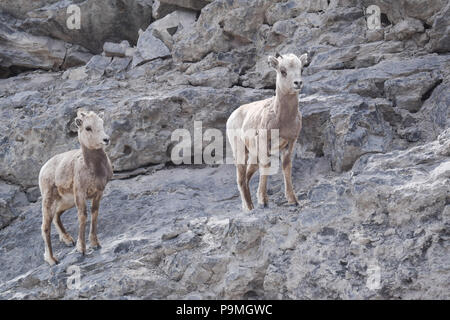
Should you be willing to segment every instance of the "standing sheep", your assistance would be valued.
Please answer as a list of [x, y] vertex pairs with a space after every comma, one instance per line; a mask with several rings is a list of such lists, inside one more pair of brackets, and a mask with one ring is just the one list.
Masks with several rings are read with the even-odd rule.
[[87, 210], [86, 201], [92, 198], [92, 216], [90, 228], [90, 243], [93, 248], [100, 248], [97, 236], [97, 221], [100, 202], [106, 184], [112, 178], [113, 172], [109, 158], [102, 148], [109, 144], [109, 136], [104, 132], [103, 121], [95, 112], [87, 112], [79, 110], [75, 122], [78, 129], [78, 138], [82, 149], [73, 150], [57, 155], [48, 160], [40, 170], [39, 179], [39, 186], [42, 197], [42, 212], [43, 216], [42, 229], [42, 234], [45, 244], [44, 259], [51, 265], [58, 264], [57, 258], [53, 257], [50, 234], [52, 220], [57, 230], [61, 241], [70, 246], [74, 244], [74, 240], [67, 232], [61, 222], [61, 216], [64, 211], [76, 206], [78, 211], [79, 230], [76, 250], [84, 255], [86, 251], [85, 236], [85, 228], [87, 217]]
[[[285, 194], [289, 204], [299, 204], [294, 192], [291, 179], [292, 159], [292, 153], [302, 125], [302, 119], [298, 109], [298, 94], [303, 85], [301, 75], [302, 69], [307, 60], [307, 53], [298, 57], [292, 54], [281, 55], [277, 53], [275, 57], [269, 55], [268, 60], [269, 65], [277, 71], [276, 85], [276, 95], [269, 99], [258, 101], [241, 106], [232, 113], [226, 124], [227, 134], [234, 156], [237, 175], [237, 183], [241, 195], [243, 210], [253, 210], [249, 186], [250, 179], [259, 167], [260, 171], [260, 177], [257, 195], [259, 205], [266, 207], [268, 203], [267, 188], [267, 169], [271, 163], [264, 163], [249, 152], [257, 144], [257, 135], [264, 131], [268, 133], [272, 130], [278, 130], [279, 136], [279, 145], [271, 146], [281, 152], [283, 173], [285, 186]], [[241, 149], [245, 153], [242, 157], [238, 155]], [[249, 137], [248, 132], [254, 132], [253, 136]], [[270, 145], [270, 135], [268, 134], [268, 145]]]

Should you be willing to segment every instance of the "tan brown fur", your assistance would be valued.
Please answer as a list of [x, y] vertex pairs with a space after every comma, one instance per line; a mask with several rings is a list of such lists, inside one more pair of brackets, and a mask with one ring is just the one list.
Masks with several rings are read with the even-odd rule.
[[99, 116], [92, 112], [79, 111], [75, 121], [78, 127], [78, 136], [82, 149], [73, 150], [57, 155], [48, 160], [40, 170], [39, 179], [39, 185], [42, 196], [42, 212], [43, 216], [42, 233], [45, 244], [44, 258], [51, 266], [58, 262], [53, 254], [50, 237], [51, 222], [53, 222], [59, 234], [60, 240], [69, 245], [75, 245], [74, 240], [67, 232], [61, 222], [60, 216], [65, 211], [76, 206], [78, 211], [79, 231], [77, 243], [77, 250], [84, 255], [86, 251], [85, 236], [85, 228], [87, 217], [86, 201], [92, 199], [92, 216], [90, 228], [90, 243], [93, 248], [100, 247], [97, 237], [97, 220], [100, 201], [107, 182], [112, 178], [113, 172], [111, 163], [103, 148], [109, 141], [109, 137], [104, 133], [103, 122]]
[[[256, 138], [248, 137], [243, 134], [252, 128], [258, 132], [262, 129], [266, 130], [279, 129], [279, 143], [278, 148], [281, 153], [281, 160], [285, 186], [285, 194], [289, 204], [299, 204], [293, 188], [291, 179], [292, 155], [295, 143], [301, 130], [302, 120], [301, 115], [298, 110], [298, 94], [302, 86], [301, 71], [307, 59], [306, 53], [299, 57], [292, 54], [282, 56], [278, 54], [274, 57], [269, 55], [268, 63], [277, 71], [276, 90], [276, 95], [271, 98], [242, 105], [232, 113], [227, 122], [227, 134], [235, 159], [238, 186], [241, 196], [243, 210], [250, 210], [254, 209], [250, 193], [249, 182], [253, 174], [260, 168], [260, 178], [257, 195], [258, 203], [264, 207], [268, 205], [267, 186], [267, 175], [263, 174], [264, 170], [269, 164], [261, 162], [257, 159], [250, 163], [246, 160], [253, 157], [249, 150], [252, 150], [250, 145]], [[237, 163], [237, 150], [244, 144], [246, 163]], [[236, 130], [240, 133], [236, 139], [229, 132]], [[271, 143], [270, 134], [268, 134], [268, 145]]]

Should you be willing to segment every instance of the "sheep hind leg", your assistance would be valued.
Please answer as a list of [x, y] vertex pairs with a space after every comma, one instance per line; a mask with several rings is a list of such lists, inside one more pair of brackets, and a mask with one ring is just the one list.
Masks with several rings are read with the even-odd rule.
[[56, 229], [58, 232], [60, 241], [65, 243], [68, 246], [72, 246], [76, 245], [74, 240], [71, 236], [66, 230], [62, 223], [61, 218], [62, 213], [63, 213], [69, 208], [65, 208], [60, 205], [58, 205], [56, 212], [53, 218], [53, 224], [55, 225]]
[[267, 207], [268, 205], [267, 183], [268, 175], [263, 173], [269, 168], [269, 165], [266, 165], [260, 164], [260, 178], [258, 186], [257, 194], [258, 204], [263, 207]]
[[44, 260], [52, 266], [59, 263], [57, 259], [53, 255], [51, 240], [51, 224], [53, 217], [53, 204], [52, 197], [47, 195], [48, 196], [43, 197], [42, 204], [42, 209], [43, 219], [41, 229], [42, 236], [45, 244]]
[[247, 165], [246, 174], [246, 183], [249, 188], [249, 183], [252, 177], [257, 170], [258, 169], [258, 165], [256, 164], [249, 164]]

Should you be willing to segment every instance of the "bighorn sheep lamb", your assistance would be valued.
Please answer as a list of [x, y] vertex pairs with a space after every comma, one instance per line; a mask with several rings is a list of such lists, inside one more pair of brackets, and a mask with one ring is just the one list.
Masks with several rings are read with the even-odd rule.
[[42, 196], [42, 212], [43, 216], [42, 229], [42, 234], [45, 244], [44, 259], [51, 265], [58, 264], [57, 260], [53, 255], [50, 234], [52, 220], [57, 230], [61, 241], [70, 246], [75, 244], [73, 239], [67, 232], [61, 222], [61, 216], [64, 211], [76, 206], [78, 211], [79, 230], [76, 250], [84, 255], [86, 251], [85, 236], [85, 228], [87, 217], [87, 210], [86, 201], [92, 198], [92, 215], [90, 229], [90, 243], [93, 248], [100, 248], [97, 236], [97, 221], [100, 202], [106, 184], [112, 178], [113, 172], [111, 162], [102, 147], [109, 144], [109, 136], [104, 132], [103, 121], [98, 115], [91, 111], [87, 112], [78, 110], [75, 123], [78, 128], [78, 139], [82, 148], [56, 155], [46, 162], [39, 172], [39, 185]]
[[[249, 181], [259, 166], [260, 172], [260, 177], [257, 195], [259, 205], [266, 207], [268, 203], [267, 189], [267, 169], [270, 163], [255, 159], [249, 151], [256, 144], [255, 139], [265, 130], [267, 136], [268, 146], [271, 142], [270, 133], [272, 129], [278, 129], [279, 141], [278, 145], [272, 145], [269, 150], [275, 148], [281, 152], [281, 156], [285, 187], [285, 194], [289, 204], [299, 204], [294, 192], [291, 179], [292, 155], [295, 143], [301, 130], [302, 122], [301, 115], [298, 110], [298, 95], [303, 85], [301, 75], [302, 69], [307, 60], [307, 53], [298, 57], [293, 54], [280, 55], [278, 52], [275, 56], [268, 56], [268, 64], [276, 70], [276, 95], [269, 99], [258, 101], [241, 106], [232, 113], [226, 124], [227, 134], [233, 153], [237, 175], [237, 182], [241, 197], [243, 210], [253, 210], [253, 205], [250, 194]], [[239, 162], [238, 150], [245, 153]], [[248, 137], [248, 131], [254, 132], [253, 136]]]

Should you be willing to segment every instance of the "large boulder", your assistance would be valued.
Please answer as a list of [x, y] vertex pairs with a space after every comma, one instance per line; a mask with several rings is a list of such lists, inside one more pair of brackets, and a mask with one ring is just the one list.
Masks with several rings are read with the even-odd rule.
[[408, 17], [418, 19], [427, 24], [432, 25], [435, 14], [439, 12], [448, 2], [445, 0], [432, 0], [424, 2], [425, 1], [411, 0], [390, 1], [382, 0], [362, 0], [361, 2], [366, 8], [371, 5], [375, 5], [379, 6], [381, 13], [385, 14], [390, 21], [395, 24]]
[[213, 1], [211, 0], [158, 0], [161, 4], [165, 4], [174, 5], [182, 8], [194, 10], [200, 10], [209, 3]]
[[426, 98], [426, 94], [432, 89], [436, 87], [442, 80], [442, 79], [437, 71], [433, 72], [424, 72], [416, 73], [412, 75], [404, 77], [390, 79], [385, 82], [384, 86], [387, 98], [393, 101], [398, 108], [405, 109], [411, 112], [418, 112], [422, 106], [423, 102]]
[[139, 35], [136, 51], [134, 53], [132, 66], [134, 67], [152, 60], [159, 58], [170, 57], [174, 41], [172, 36], [180, 30], [188, 31], [191, 30], [196, 19], [196, 15], [195, 12], [179, 9], [152, 23], [144, 32]]
[[13, 67], [27, 69], [34, 69], [38, 68], [50, 70], [57, 69], [62, 66], [66, 53], [65, 42], [42, 36], [34, 36], [16, 29], [7, 25], [12, 20], [0, 14], [0, 67], [7, 69]]
[[313, 95], [300, 98], [300, 108], [303, 118], [303, 128], [299, 140], [301, 148], [300, 156], [311, 157], [327, 157], [330, 161], [332, 169], [338, 172], [350, 170], [357, 159], [364, 154], [373, 153], [382, 153], [387, 151], [393, 138], [390, 124], [384, 120], [381, 106], [386, 103], [382, 100], [364, 98], [353, 94], [327, 96]]
[[29, 1], [7, 0], [3, 0], [0, 4], [1, 11], [7, 13], [12, 16], [19, 19], [25, 19], [28, 13], [36, 9], [50, 5], [62, 1], [60, 0], [37, 0]]
[[402, 20], [396, 24], [390, 29], [388, 33], [385, 34], [385, 40], [404, 40], [409, 38], [413, 35], [417, 33], [423, 33], [425, 29], [422, 22], [418, 19], [408, 18], [409, 19]]
[[83, 64], [87, 62], [92, 56], [85, 48], [46, 36], [37, 36], [18, 30], [14, 25], [15, 19], [0, 13], [0, 69], [3, 70], [4, 77], [10, 76], [25, 70], [34, 69], [57, 70]]
[[170, 52], [169, 48], [165, 45], [163, 41], [161, 40], [154, 34], [155, 30], [151, 28], [149, 28], [140, 35], [137, 45], [137, 49], [133, 56], [133, 67], [135, 67], [150, 61], [160, 58], [165, 58], [170, 56]]
[[200, 11], [203, 7], [213, 1], [211, 0], [154, 0], [152, 9], [153, 9], [152, 15], [156, 19], [160, 19], [164, 17], [174, 11], [181, 9], [190, 10], [194, 12]]
[[450, 23], [448, 17], [450, 13], [450, 4], [449, 2], [445, 8], [444, 8], [437, 14], [432, 26], [432, 30], [430, 34], [430, 49], [432, 52], [445, 53], [450, 51]]
[[19, 216], [20, 212], [19, 208], [29, 203], [28, 202], [24, 192], [22, 192], [18, 186], [7, 184], [1, 181], [0, 182], [0, 230], [4, 228], [10, 224], [14, 220]]
[[419, 132], [422, 139], [426, 141], [431, 141], [436, 139], [442, 131], [449, 127], [450, 127], [450, 84], [447, 78], [446, 82], [440, 83], [434, 88], [429, 96], [427, 96], [419, 112], [415, 116], [415, 121], [411, 123], [415, 132]]
[[424, 72], [426, 74], [435, 72], [437, 76], [430, 76], [431, 83], [435, 81], [436, 77], [448, 77], [450, 70], [450, 58], [446, 56], [431, 55], [426, 57], [410, 57], [387, 59], [367, 68], [328, 70], [321, 70], [305, 77], [304, 84], [304, 93], [308, 94], [317, 93], [333, 94], [341, 92], [355, 93], [362, 96], [377, 97], [384, 98], [385, 90], [393, 83], [385, 81], [392, 79], [411, 76], [410, 81], [410, 88], [417, 88], [418, 82], [414, 81], [414, 77], [421, 77], [412, 75]]
[[188, 30], [178, 33], [175, 37], [176, 41], [173, 54], [174, 58], [183, 61], [195, 62], [200, 60], [211, 52], [219, 53], [228, 51], [234, 46], [244, 45], [256, 41], [257, 31], [264, 21], [265, 11], [270, 3], [266, 1], [256, 0], [252, 0], [246, 8], [241, 7], [239, 1], [231, 0], [233, 1], [218, 0], [203, 8], [201, 14], [192, 30]]
[[[32, 34], [42, 36], [47, 36], [83, 46], [94, 53], [101, 53], [103, 47], [103, 43], [107, 41], [118, 42], [124, 39], [135, 45], [138, 37], [138, 31], [140, 28], [145, 29], [151, 22], [152, 0], [134, 0], [130, 1], [116, 0], [90, 0], [81, 2], [68, 0], [62, 0], [58, 1], [40, 1], [43, 5], [38, 7], [37, 4], [35, 10], [26, 11], [26, 14], [22, 14], [16, 10], [5, 10], [16, 14], [20, 18], [24, 20], [20, 22], [21, 29]], [[66, 11], [71, 4], [77, 5], [80, 9], [80, 30], [68, 28], [67, 21], [72, 14]], [[3, 2], [0, 8], [8, 6]]]

